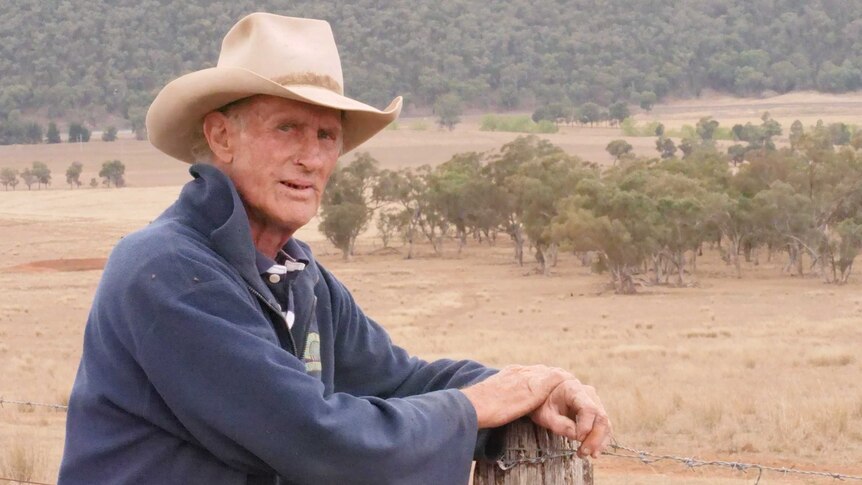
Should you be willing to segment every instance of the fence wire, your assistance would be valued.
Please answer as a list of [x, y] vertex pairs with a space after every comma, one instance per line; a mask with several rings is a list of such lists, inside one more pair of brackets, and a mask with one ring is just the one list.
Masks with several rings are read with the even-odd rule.
[[755, 485], [759, 484], [764, 471], [780, 473], [786, 475], [793, 475], [826, 478], [843, 481], [862, 481], [862, 476], [855, 476], [825, 471], [803, 470], [793, 468], [769, 466], [761, 464], [716, 460], [702, 460], [691, 457], [658, 454], [625, 446], [615, 443], [610, 446], [615, 450], [621, 450], [629, 453], [606, 452], [605, 455], [637, 460], [647, 465], [662, 461], [672, 461], [680, 463], [690, 469], [701, 467], [721, 467], [744, 472], [755, 470], [759, 473], [756, 478]]
[[[604, 455], [618, 458], [636, 460], [646, 465], [664, 461], [677, 462], [689, 469], [704, 467], [725, 468], [746, 473], [750, 471], [758, 471], [754, 484], [758, 485], [764, 472], [772, 472], [787, 475], [805, 476], [843, 481], [857, 481], [862, 482], [862, 477], [827, 471], [806, 470], [784, 467], [778, 467], [761, 464], [719, 460], [703, 460], [692, 457], [677, 456], [668, 454], [659, 454], [622, 445], [615, 442], [609, 446], [614, 451], [606, 451]], [[505, 471], [521, 465], [536, 464], [542, 464], [553, 459], [572, 459], [576, 454], [576, 450], [566, 449], [561, 450], [543, 449], [512, 448], [504, 451], [517, 453], [518, 458], [504, 458], [497, 461], [497, 465], [501, 470]], [[46, 408], [67, 411], [69, 406], [64, 405], [29, 401], [11, 400], [0, 397], [0, 409], [6, 404]], [[37, 485], [53, 485], [46, 483], [0, 477], [0, 482], [8, 482]]]
[[0, 477], [0, 482], [8, 482], [21, 484], [32, 485], [55, 485], [48, 483], [31, 481], [27, 480], [19, 479], [14, 479], [10, 478]]
[[2, 407], [6, 404], [11, 404], [27, 406], [32, 407], [39, 407], [50, 408], [64, 411], [68, 410], [68, 406], [64, 405], [27, 401], [9, 400], [0, 397], [0, 407]]

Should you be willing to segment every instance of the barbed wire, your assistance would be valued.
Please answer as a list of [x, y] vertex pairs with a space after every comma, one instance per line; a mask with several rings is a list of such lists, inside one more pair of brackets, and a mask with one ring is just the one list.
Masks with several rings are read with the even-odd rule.
[[[633, 459], [648, 465], [662, 461], [672, 461], [680, 463], [691, 469], [702, 467], [720, 467], [727, 468], [745, 473], [751, 470], [756, 470], [758, 474], [755, 480], [755, 485], [759, 484], [764, 471], [822, 478], [844, 481], [862, 481], [862, 476], [855, 476], [825, 471], [803, 470], [785, 467], [776, 467], [761, 464], [719, 460], [701, 460], [697, 458], [658, 454], [614, 443], [609, 446], [614, 450], [622, 450], [630, 454], [625, 454], [607, 450], [603, 455], [627, 459]], [[505, 452], [518, 452], [519, 456], [515, 458], [502, 458], [495, 463], [504, 472], [517, 466], [542, 464], [551, 460], [571, 458], [577, 454], [576, 450], [570, 449], [545, 449], [509, 448]]]
[[[659, 454], [622, 445], [615, 442], [609, 446], [616, 451], [606, 451], [603, 455], [620, 458], [637, 460], [646, 465], [664, 461], [671, 461], [680, 463], [690, 469], [702, 467], [714, 467], [727, 468], [745, 473], [751, 470], [759, 471], [755, 481], [755, 485], [759, 484], [764, 471], [779, 473], [786, 475], [790, 474], [830, 479], [844, 481], [862, 481], [862, 477], [827, 471], [806, 470], [784, 467], [778, 467], [754, 463], [718, 460], [703, 460], [692, 457], [687, 457], [664, 454]], [[509, 448], [505, 452], [518, 452], [519, 456], [515, 458], [500, 458], [496, 463], [501, 470], [506, 471], [521, 465], [531, 465], [542, 464], [550, 460], [572, 458], [577, 452], [573, 449], [543, 449]], [[62, 410], [69, 410], [67, 405], [15, 400], [11, 400], [0, 397], [0, 408], [5, 404], [9, 404], [48, 408]], [[51, 485], [46, 483], [12, 479], [0, 476], [0, 481], [13, 482], [36, 485]], [[616, 452], [619, 450], [628, 452], [628, 454]]]
[[0, 482], [4, 481], [6, 482], [10, 482], [22, 484], [33, 485], [54, 485], [54, 484], [42, 482], [38, 482], [20, 479], [15, 479], [3, 477], [0, 477]]
[[764, 471], [780, 473], [785, 475], [790, 474], [817, 477], [845, 481], [862, 481], [862, 476], [855, 476], [825, 471], [803, 470], [785, 467], [777, 467], [760, 464], [717, 460], [702, 460], [691, 457], [685, 457], [670, 455], [662, 455], [614, 443], [609, 446], [615, 450], [622, 450], [632, 454], [624, 454], [606, 451], [606, 455], [630, 459], [635, 459], [647, 465], [661, 461], [672, 461], [680, 463], [691, 469], [701, 467], [722, 467], [744, 472], [751, 470], [758, 470], [758, 475], [754, 484], [758, 485]]
[[55, 409], [67, 411], [69, 407], [65, 405], [55, 404], [34, 402], [30, 401], [8, 400], [0, 396], [0, 407], [3, 407], [4, 404], [11, 404], [28, 406], [33, 407], [42, 407]]

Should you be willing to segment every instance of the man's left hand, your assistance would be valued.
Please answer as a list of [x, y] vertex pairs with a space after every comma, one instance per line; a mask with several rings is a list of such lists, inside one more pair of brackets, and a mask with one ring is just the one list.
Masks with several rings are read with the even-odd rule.
[[596, 458], [609, 446], [612, 435], [612, 426], [607, 414], [594, 388], [575, 379], [568, 379], [559, 384], [551, 393], [542, 405], [529, 414], [533, 422], [557, 434], [579, 442], [578, 456], [582, 458], [589, 456]]

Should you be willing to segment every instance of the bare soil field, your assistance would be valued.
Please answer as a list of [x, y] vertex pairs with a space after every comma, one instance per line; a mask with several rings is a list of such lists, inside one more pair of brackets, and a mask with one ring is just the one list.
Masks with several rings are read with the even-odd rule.
[[[699, 260], [693, 288], [642, 287], [636, 296], [618, 296], [607, 290], [607, 276], [593, 274], [573, 256], [564, 254], [548, 278], [537, 273], [533, 264], [516, 265], [508, 241], [500, 240], [494, 247], [472, 241], [459, 257], [453, 241], [437, 257], [429, 246], [420, 245], [417, 259], [404, 260], [404, 251], [383, 251], [373, 231], [360, 238], [355, 259], [349, 263], [317, 232], [315, 220], [296, 236], [310, 243], [322, 263], [346, 283], [366, 312], [387, 328], [396, 342], [426, 359], [445, 357], [476, 359], [495, 366], [538, 363], [565, 367], [598, 388], [611, 414], [619, 444], [659, 453], [862, 475], [862, 276], [856, 274], [846, 286], [825, 285], [816, 277], [792, 278], [781, 274], [783, 255], [744, 266], [742, 280], [710, 249]], [[53, 188], [0, 192], [0, 398], [65, 404], [78, 365], [86, 316], [106, 257], [119, 238], [148, 223], [176, 198], [188, 169], [140, 142], [124, 142], [26, 147], [0, 147], [0, 166], [24, 167], [34, 160], [44, 161], [55, 171]], [[63, 445], [65, 416], [62, 411], [7, 404], [0, 409], [0, 476], [32, 465], [31, 480], [55, 483]], [[458, 151], [494, 149], [518, 135], [479, 132], [473, 119], [452, 131], [411, 131], [408, 120], [364, 147], [389, 168], [441, 163]], [[691, 469], [669, 462], [647, 466], [635, 460], [606, 456], [596, 462], [596, 484], [753, 484], [758, 473], [706, 468]], [[649, 116], [692, 124], [705, 112], [720, 120], [756, 121], [766, 100], [709, 99], [658, 105]], [[790, 119], [811, 104], [844, 122], [858, 122], [862, 96], [824, 98], [820, 95], [791, 95], [772, 99], [769, 110], [777, 119], [784, 109]], [[129, 188], [63, 190], [63, 172], [72, 160], [84, 161], [86, 181], [94, 175], [102, 161], [118, 158], [126, 162]], [[620, 134], [613, 128], [568, 128], [546, 138], [583, 158], [610, 163], [603, 146]], [[765, 473], [760, 484], [833, 482]], [[637, 150], [652, 151], [653, 138], [642, 138]]]

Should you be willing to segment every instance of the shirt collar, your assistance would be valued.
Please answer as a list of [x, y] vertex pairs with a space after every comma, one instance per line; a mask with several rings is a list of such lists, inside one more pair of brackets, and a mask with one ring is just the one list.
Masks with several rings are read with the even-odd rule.
[[[306, 268], [308, 261], [303, 258], [298, 258], [291, 255], [288, 245], [284, 245], [286, 246], [280, 251], [275, 260], [265, 255], [256, 249], [256, 266], [258, 271], [261, 275], [266, 274], [287, 274], [288, 272], [301, 271]], [[281, 260], [281, 263], [276, 262]]]

